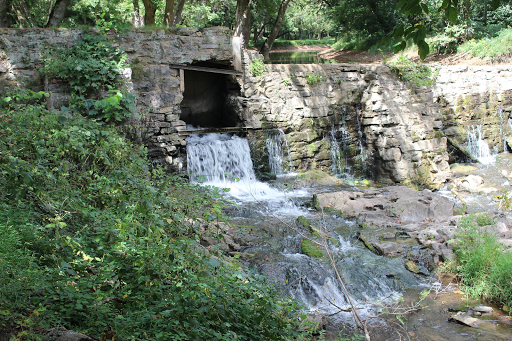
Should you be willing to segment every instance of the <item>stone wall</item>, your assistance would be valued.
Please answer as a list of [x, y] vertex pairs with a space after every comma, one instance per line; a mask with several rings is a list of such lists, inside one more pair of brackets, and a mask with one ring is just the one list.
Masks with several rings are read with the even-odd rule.
[[[242, 127], [274, 129], [279, 127], [285, 133], [292, 170], [301, 171], [318, 168], [335, 173], [348, 172], [355, 176], [374, 177], [379, 181], [396, 183], [411, 181], [439, 186], [449, 174], [447, 149], [452, 145], [463, 148], [466, 138], [468, 125], [482, 124], [485, 139], [500, 151], [505, 149], [504, 139], [512, 134], [506, 129], [512, 128], [512, 68], [507, 66], [462, 66], [442, 67], [434, 89], [414, 88], [402, 82], [385, 66], [329, 64], [315, 65], [266, 65], [266, 71], [260, 76], [250, 75], [249, 67], [256, 54], [248, 52], [242, 55], [243, 76], [227, 76], [231, 85], [238, 83], [227, 95], [228, 110], [237, 113], [228, 120]], [[228, 29], [219, 27], [200, 30], [181, 28], [173, 31], [161, 30], [134, 30], [119, 34], [112, 33], [107, 36], [126, 52], [129, 67], [123, 73], [125, 84], [137, 95], [137, 107], [143, 118], [133, 124], [142, 127], [143, 136], [153, 158], [172, 165], [179, 164], [187, 142], [179, 132], [185, 129], [180, 106], [183, 100], [184, 71], [172, 68], [173, 64], [187, 65], [203, 61], [233, 69], [232, 41]], [[55, 107], [70, 100], [67, 85], [57, 80], [44, 80], [38, 71], [42, 65], [42, 55], [52, 46], [70, 47], [85, 33], [79, 29], [25, 29], [0, 29], [0, 86], [11, 83], [22, 83], [35, 90], [49, 90]], [[265, 129], [251, 132], [254, 156], [265, 169]]]
[[[180, 86], [180, 71], [169, 66], [173, 64], [189, 64], [202, 61], [212, 61], [230, 65], [232, 60], [231, 33], [226, 27], [214, 27], [201, 30], [186, 28], [179, 28], [171, 31], [165, 30], [131, 30], [121, 34], [109, 33], [107, 37], [126, 52], [128, 68], [123, 73], [127, 87], [136, 93], [137, 111], [143, 115], [143, 120], [131, 123], [138, 127], [142, 125], [143, 136], [153, 158], [171, 164], [177, 164], [180, 149], [187, 143], [177, 132], [185, 128], [185, 122], [180, 120], [180, 106], [183, 96]], [[44, 90], [51, 92], [51, 99], [56, 109], [69, 101], [69, 90], [66, 84], [56, 80], [50, 80], [45, 90], [44, 80], [38, 70], [43, 66], [43, 57], [50, 47], [71, 47], [85, 32], [81, 29], [10, 29], [0, 28], [0, 88], [7, 84], [22, 84], [37, 91]]]
[[[472, 66], [462, 65], [440, 67], [434, 90], [434, 100], [439, 103], [444, 125], [443, 130], [452, 144], [461, 149], [466, 149], [468, 130], [477, 125], [481, 127], [482, 136], [494, 152], [512, 151], [512, 66], [508, 65], [484, 66]], [[456, 161], [455, 157], [452, 161]]]
[[[443, 125], [438, 107], [433, 101], [433, 93], [427, 89], [411, 89], [390, 72], [386, 66], [375, 66], [332, 64], [316, 65], [267, 65], [264, 75], [256, 77], [246, 73], [243, 85], [243, 115], [248, 126], [268, 128], [280, 128], [285, 132], [290, 150], [291, 162], [295, 170], [302, 171], [315, 168], [333, 171], [332, 143], [344, 144], [341, 157], [342, 168], [350, 168], [354, 176], [375, 176], [376, 180], [384, 182], [400, 182], [415, 181], [436, 186], [445, 181], [449, 173], [446, 138], [442, 132]], [[262, 141], [264, 137], [261, 131], [260, 137], [253, 140]], [[246, 62], [255, 57], [249, 55], [245, 58]], [[337, 142], [331, 137], [338, 135]]]

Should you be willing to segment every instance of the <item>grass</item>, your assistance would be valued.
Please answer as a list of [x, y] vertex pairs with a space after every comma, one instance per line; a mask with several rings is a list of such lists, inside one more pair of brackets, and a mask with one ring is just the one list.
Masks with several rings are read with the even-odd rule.
[[[273, 45], [273, 48], [280, 47], [293, 47], [314, 46], [331, 45], [335, 43], [335, 37], [327, 37], [322, 39], [306, 39], [294, 40], [276, 39]], [[255, 46], [259, 47], [263, 45], [264, 41], [262, 40], [255, 44], [251, 41], [249, 45], [253, 47]]]
[[495, 234], [485, 232], [480, 227], [481, 224], [488, 224], [489, 218], [481, 218], [485, 215], [470, 215], [462, 218], [459, 222], [459, 227], [462, 231], [457, 237], [454, 247], [456, 257], [455, 262], [451, 264], [450, 269], [456, 271], [461, 278], [464, 285], [464, 290], [471, 296], [477, 298], [482, 298], [498, 304], [502, 306], [511, 307], [512, 303], [512, 253], [504, 248]]
[[508, 28], [501, 31], [496, 37], [490, 38], [486, 38], [475, 40], [473, 39], [466, 42], [458, 47], [457, 51], [462, 53], [469, 52], [472, 56], [480, 58], [490, 58], [494, 61], [498, 61], [500, 58], [512, 56], [512, 28]]

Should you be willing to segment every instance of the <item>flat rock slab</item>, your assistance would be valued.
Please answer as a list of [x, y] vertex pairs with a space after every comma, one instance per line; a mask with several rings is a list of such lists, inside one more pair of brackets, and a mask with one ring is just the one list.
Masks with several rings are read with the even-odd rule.
[[471, 317], [470, 315], [461, 312], [454, 315], [449, 318], [449, 321], [454, 322], [455, 322], [471, 327], [476, 327], [480, 321], [476, 318]]
[[425, 221], [429, 222], [449, 219], [453, 214], [454, 203], [447, 199], [431, 192], [430, 190], [415, 191], [403, 186], [390, 186], [379, 189], [374, 189], [363, 192], [349, 191], [345, 191], [317, 194], [314, 195], [314, 203], [317, 209], [329, 209], [337, 211], [346, 216], [356, 216], [373, 225], [381, 225], [388, 226], [420, 222]]

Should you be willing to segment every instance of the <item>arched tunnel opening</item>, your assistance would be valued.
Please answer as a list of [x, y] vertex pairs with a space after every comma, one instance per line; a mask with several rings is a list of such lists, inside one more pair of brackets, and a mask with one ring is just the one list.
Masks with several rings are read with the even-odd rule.
[[234, 75], [229, 73], [233, 69], [228, 65], [210, 62], [193, 63], [190, 67], [195, 69], [184, 69], [184, 88], [180, 119], [190, 125], [195, 127], [208, 128], [235, 127], [240, 125], [240, 119], [237, 110], [231, 105], [229, 100], [230, 96], [239, 96], [240, 92], [240, 88], [236, 80]]

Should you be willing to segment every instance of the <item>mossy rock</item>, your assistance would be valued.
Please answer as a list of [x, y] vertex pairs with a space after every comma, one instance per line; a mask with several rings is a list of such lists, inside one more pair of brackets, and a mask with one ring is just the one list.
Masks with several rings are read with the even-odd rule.
[[306, 255], [313, 258], [322, 258], [324, 255], [324, 251], [322, 247], [307, 239], [302, 240], [301, 248], [301, 252]]
[[457, 163], [453, 163], [455, 164], [450, 165], [450, 168], [453, 173], [469, 173], [479, 169], [478, 168], [474, 166], [461, 164]]
[[417, 274], [419, 273], [419, 269], [417, 265], [412, 261], [406, 261], [405, 264], [405, 268], [411, 272]]
[[296, 222], [298, 226], [302, 227], [308, 231], [312, 233], [313, 233], [313, 228], [309, 219], [308, 219], [303, 216], [299, 216]]
[[341, 185], [342, 181], [333, 176], [330, 175], [318, 169], [313, 169], [311, 170], [299, 175], [297, 178], [300, 181], [306, 183], [310, 185], [312, 184], [325, 185]]

